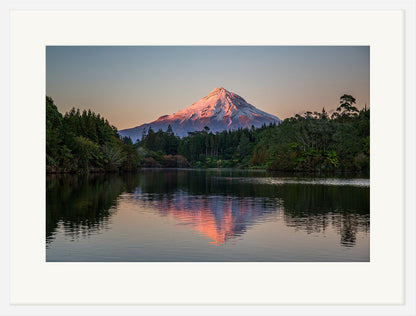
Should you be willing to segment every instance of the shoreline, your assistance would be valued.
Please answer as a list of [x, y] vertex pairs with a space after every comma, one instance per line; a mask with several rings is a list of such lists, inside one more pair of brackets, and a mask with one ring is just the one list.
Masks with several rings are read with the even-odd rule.
[[79, 171], [78, 172], [61, 170], [59, 171], [46, 171], [46, 175], [98, 175], [119, 174], [117, 175], [134, 174], [144, 171], [176, 170], [179, 171], [221, 171], [225, 172], [228, 171], [241, 172], [264, 173], [269, 175], [288, 176], [316, 176], [318, 175], [327, 177], [330, 176], [345, 176], [362, 177], [368, 179], [370, 178], [370, 174], [365, 173], [349, 172], [343, 172], [339, 171], [335, 172], [326, 172], [318, 171], [314, 172], [306, 171], [272, 171], [265, 169], [255, 168], [257, 169], [229, 168], [187, 168], [165, 167], [145, 167], [135, 170], [130, 170], [128, 171], [96, 169], [91, 170]]

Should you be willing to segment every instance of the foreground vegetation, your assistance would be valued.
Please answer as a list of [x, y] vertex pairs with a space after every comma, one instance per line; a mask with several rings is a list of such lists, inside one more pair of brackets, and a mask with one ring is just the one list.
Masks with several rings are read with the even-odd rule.
[[227, 167], [267, 169], [272, 171], [305, 172], [349, 172], [368, 173], [370, 164], [369, 130], [370, 126], [370, 110], [365, 108], [360, 111], [354, 106], [355, 100], [351, 95], [343, 95], [340, 99], [340, 105], [330, 117], [324, 108], [321, 112], [309, 112], [286, 119], [279, 125], [273, 124], [259, 128], [243, 129], [212, 134], [207, 126], [201, 131], [189, 133], [187, 137], [181, 138], [175, 136], [171, 128], [166, 131], [154, 131], [150, 128], [135, 144], [130, 138], [119, 139], [116, 128], [112, 126], [103, 118], [90, 111], [71, 110], [63, 116], [59, 113], [51, 98], [47, 97], [47, 171], [61, 170], [75, 172], [101, 170], [110, 171], [127, 171], [145, 167], [188, 167], [207, 168], [216, 167], [223, 168]]

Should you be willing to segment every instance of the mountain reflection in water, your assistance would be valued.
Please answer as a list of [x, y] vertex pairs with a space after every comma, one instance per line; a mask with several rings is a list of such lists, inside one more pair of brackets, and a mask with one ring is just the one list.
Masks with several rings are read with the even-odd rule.
[[[161, 218], [169, 218], [179, 227], [186, 227], [204, 237], [207, 245], [218, 247], [228, 245], [233, 239], [238, 243], [244, 242], [245, 235], [266, 223], [282, 223], [294, 233], [303, 232], [308, 236], [324, 238], [329, 233], [338, 235], [338, 245], [344, 248], [354, 248], [359, 234], [368, 241], [370, 227], [369, 204], [369, 181], [364, 179], [333, 180], [323, 179], [304, 179], [271, 177], [261, 172], [252, 172], [217, 170], [144, 170], [137, 174], [116, 175], [58, 176], [48, 176], [47, 181], [46, 239], [47, 243], [47, 251], [59, 236], [72, 243], [113, 229], [113, 221], [122, 216], [126, 209]], [[137, 243], [140, 244], [140, 235], [136, 235]], [[176, 246], [177, 241], [172, 239], [172, 245]], [[156, 227], [154, 233], [156, 237], [159, 233]], [[163, 244], [171, 242], [164, 239]]]
[[197, 231], [211, 240], [211, 244], [223, 244], [229, 239], [242, 235], [250, 226], [254, 225], [256, 221], [267, 221], [278, 209], [278, 205], [271, 200], [268, 201], [263, 198], [256, 198], [238, 197], [215, 195], [209, 196], [195, 195], [190, 195], [182, 191], [168, 196], [160, 195], [157, 196], [135, 192], [134, 199], [140, 204], [153, 207], [162, 216], [171, 216], [178, 220], [180, 223], [190, 225]]

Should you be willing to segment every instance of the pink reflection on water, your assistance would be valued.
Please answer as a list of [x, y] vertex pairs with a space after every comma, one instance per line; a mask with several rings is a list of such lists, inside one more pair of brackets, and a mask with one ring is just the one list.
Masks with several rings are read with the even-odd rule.
[[265, 203], [264, 200], [252, 198], [240, 198], [228, 196], [193, 196], [186, 194], [177, 193], [172, 196], [164, 196], [155, 200], [144, 198], [157, 210], [160, 215], [173, 217], [182, 224], [189, 225], [200, 234], [210, 239], [210, 244], [219, 245], [225, 244], [227, 240], [233, 239], [243, 234], [247, 229], [258, 221], [266, 221], [272, 214], [277, 215], [278, 205], [271, 203]]

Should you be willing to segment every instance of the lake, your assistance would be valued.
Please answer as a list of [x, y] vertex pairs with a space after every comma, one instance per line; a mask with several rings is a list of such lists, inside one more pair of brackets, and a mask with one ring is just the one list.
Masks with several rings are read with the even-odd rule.
[[368, 262], [370, 258], [370, 180], [361, 178], [330, 178], [299, 176], [285, 176], [269, 174], [263, 171], [252, 171], [217, 169], [213, 170], [173, 169], [144, 169], [136, 174], [47, 175], [46, 189], [46, 260], [64, 262], [336, 262]]

